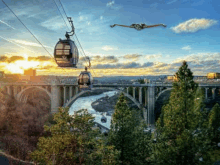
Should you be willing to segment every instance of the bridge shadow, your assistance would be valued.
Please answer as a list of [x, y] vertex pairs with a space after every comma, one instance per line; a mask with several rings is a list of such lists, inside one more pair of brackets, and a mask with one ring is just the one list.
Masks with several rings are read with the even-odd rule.
[[155, 103], [155, 112], [154, 110], [155, 114], [155, 123], [160, 116], [161, 112], [163, 106], [168, 103], [170, 97], [171, 91], [172, 90], [166, 90], [165, 92], [161, 93], [161, 94], [157, 99]]

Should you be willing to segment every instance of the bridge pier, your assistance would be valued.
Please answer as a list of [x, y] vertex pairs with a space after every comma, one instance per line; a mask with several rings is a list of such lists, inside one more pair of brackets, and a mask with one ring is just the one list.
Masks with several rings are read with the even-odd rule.
[[147, 102], [148, 98], [147, 100], [148, 96], [147, 98], [147, 92], [148, 88], [144, 90], [145, 92], [145, 107], [147, 106]]
[[69, 89], [69, 99], [73, 98], [72, 97], [72, 86], [70, 86]]
[[154, 124], [155, 122], [154, 110], [155, 108], [155, 87], [152, 83], [150, 87], [148, 87], [148, 122], [147, 120], [148, 124]]
[[139, 101], [141, 105], [142, 103], [142, 87], [139, 87]]
[[65, 86], [62, 88], [64, 89], [63, 92], [64, 97], [63, 98], [63, 104], [65, 104], [67, 99], [67, 87]]
[[76, 86], [75, 89], [75, 95], [78, 94], [78, 86]]
[[17, 86], [15, 86], [13, 87], [14, 93], [14, 97], [16, 97], [17, 93]]
[[133, 87], [133, 97], [135, 100], [135, 91], [136, 87]]
[[205, 88], [205, 98], [207, 101], [208, 97], [208, 89], [210, 88]]
[[215, 92], [216, 88], [212, 88], [212, 98], [215, 99]]
[[127, 91], [127, 94], [129, 94], [129, 87], [126, 87]]
[[56, 113], [58, 112], [58, 108], [60, 107], [61, 102], [60, 95], [61, 97], [60, 87], [56, 85], [52, 85], [51, 88], [51, 97], [52, 95], [51, 102], [51, 113], [54, 114], [52, 113]]
[[10, 96], [10, 86], [6, 86], [8, 96], [9, 94]]

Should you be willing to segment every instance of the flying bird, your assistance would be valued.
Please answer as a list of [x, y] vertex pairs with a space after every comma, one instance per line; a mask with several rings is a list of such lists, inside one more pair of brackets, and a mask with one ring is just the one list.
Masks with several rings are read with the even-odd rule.
[[164, 24], [148, 25], [144, 24], [133, 24], [129, 26], [125, 25], [115, 24], [114, 25], [110, 25], [111, 29], [112, 28], [116, 26], [120, 26], [124, 27], [135, 28], [136, 30], [140, 30], [139, 31], [144, 29], [147, 28], [155, 27], [160, 26], [166, 27], [166, 25]]

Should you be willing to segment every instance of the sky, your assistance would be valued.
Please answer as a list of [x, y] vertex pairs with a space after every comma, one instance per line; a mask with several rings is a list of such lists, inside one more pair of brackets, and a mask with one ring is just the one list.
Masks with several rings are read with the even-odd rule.
[[[3, 0], [36, 37], [40, 43], [32, 36], [5, 5], [1, 0], [0, 3], [0, 70], [4, 70], [7, 73], [22, 73], [24, 69], [32, 67], [37, 68], [37, 75], [44, 75], [50, 74], [57, 75], [68, 75], [77, 76], [83, 69], [85, 64], [83, 50], [86, 56], [90, 57], [92, 66], [91, 71], [94, 77], [107, 76], [164, 75], [173, 75], [181, 65], [183, 60], [187, 61], [190, 68], [195, 75], [205, 76], [208, 72], [220, 72], [220, 32], [219, 19], [220, 13], [218, 0], [113, 0], [61, 0], [68, 17], [72, 17], [76, 36], [70, 38], [76, 43], [80, 54], [80, 58], [78, 68], [59, 68], [54, 61], [53, 56], [54, 48], [59, 39], [65, 39], [65, 33], [71, 29], [63, 11], [59, 0]], [[144, 23], [148, 25], [152, 25], [160, 23], [166, 24], [167, 28], [161, 27], [148, 28], [138, 32], [136, 29], [116, 26], [112, 29], [110, 25], [117, 24], [130, 25], [134, 23]], [[83, 51], [76, 39], [77, 35]], [[59, 10], [61, 11], [62, 15], [60, 15]], [[44, 45], [45, 49], [40, 45]]]

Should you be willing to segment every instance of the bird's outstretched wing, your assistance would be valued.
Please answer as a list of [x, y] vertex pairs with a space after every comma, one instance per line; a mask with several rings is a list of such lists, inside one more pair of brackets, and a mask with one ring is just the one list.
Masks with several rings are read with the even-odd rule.
[[115, 25], [110, 25], [111, 28], [112, 26], [112, 28], [116, 26], [128, 27], [132, 28], [131, 27], [126, 25], [114, 24]]
[[160, 26], [166, 27], [166, 25], [164, 24], [158, 24], [154, 25], [144, 25], [143, 28], [148, 28]]

